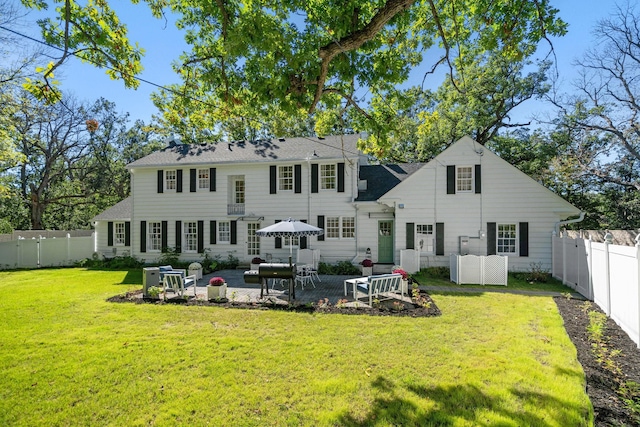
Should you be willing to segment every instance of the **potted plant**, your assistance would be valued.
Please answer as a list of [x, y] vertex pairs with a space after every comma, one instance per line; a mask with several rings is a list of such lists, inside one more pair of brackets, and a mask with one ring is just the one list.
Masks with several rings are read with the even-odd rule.
[[400, 274], [402, 277], [402, 287], [401, 292], [404, 293], [408, 293], [408, 283], [409, 275], [406, 271], [401, 268], [394, 268], [392, 271], [393, 274]]
[[369, 258], [365, 259], [360, 263], [362, 267], [362, 275], [365, 276], [369, 276], [373, 275], [373, 262]]
[[254, 257], [251, 261], [251, 270], [255, 270], [255, 271], [259, 270], [259, 264], [262, 263], [266, 262], [265, 260], [259, 257]]
[[202, 279], [203, 273], [203, 265], [197, 262], [192, 262], [188, 267], [188, 273], [191, 277], [191, 275], [195, 275], [196, 276], [196, 280]]
[[207, 288], [207, 299], [210, 300], [226, 298], [226, 293], [227, 285], [225, 281], [222, 277], [212, 277], [209, 281]]

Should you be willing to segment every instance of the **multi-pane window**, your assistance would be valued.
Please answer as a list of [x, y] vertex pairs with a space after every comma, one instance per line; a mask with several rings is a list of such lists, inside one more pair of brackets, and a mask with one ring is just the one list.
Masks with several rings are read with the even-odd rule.
[[456, 192], [471, 192], [473, 189], [472, 184], [473, 186], [473, 168], [465, 166], [463, 167], [457, 167]]
[[434, 243], [433, 234], [433, 224], [416, 224], [416, 235], [417, 233], [416, 246], [418, 248], [424, 252], [433, 252], [434, 248], [433, 247]]
[[162, 233], [161, 222], [149, 222], [148, 227], [148, 251], [153, 252], [160, 252], [162, 248], [161, 246], [162, 242]]
[[114, 235], [114, 244], [117, 246], [124, 246], [125, 244], [125, 235], [126, 235], [124, 222], [115, 222], [114, 225], [114, 231], [113, 229]]
[[209, 189], [209, 169], [198, 169], [198, 188], [201, 189]]
[[336, 189], [336, 164], [325, 164], [320, 166], [320, 179], [321, 189]]
[[168, 190], [176, 190], [177, 186], [177, 174], [176, 170], [167, 170], [165, 173], [165, 189]]
[[219, 221], [218, 224], [218, 242], [223, 244], [226, 243], [230, 243], [231, 232], [230, 231], [230, 222], [228, 221]]
[[236, 180], [235, 179], [234, 186], [234, 203], [239, 204], [244, 204], [245, 202], [245, 183], [244, 179], [240, 180], [240, 179]]
[[497, 224], [497, 252], [500, 254], [516, 254], [516, 245], [517, 239], [516, 228], [516, 224]]
[[183, 248], [184, 252], [197, 252], [197, 223], [194, 221], [184, 222], [183, 228], [184, 234], [184, 246]]
[[334, 238], [340, 238], [340, 217], [327, 217], [325, 221], [325, 235], [327, 239]]
[[279, 190], [284, 191], [288, 191], [293, 190], [293, 166], [279, 166], [279, 174], [278, 178], [279, 186]]
[[353, 217], [343, 217], [342, 220], [342, 238], [355, 238], [355, 218]]
[[297, 236], [284, 236], [283, 239], [283, 246], [288, 248], [289, 246], [298, 247], [299, 245], [299, 237]]
[[330, 239], [347, 238], [355, 238], [355, 217], [327, 217], [325, 221], [325, 234], [326, 238]]

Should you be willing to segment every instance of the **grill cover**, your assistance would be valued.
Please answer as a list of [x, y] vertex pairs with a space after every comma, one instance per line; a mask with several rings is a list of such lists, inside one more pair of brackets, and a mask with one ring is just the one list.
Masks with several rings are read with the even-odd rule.
[[260, 278], [264, 278], [291, 279], [295, 277], [296, 265], [294, 264], [291, 265], [287, 263], [261, 263], [259, 266], [258, 274]]

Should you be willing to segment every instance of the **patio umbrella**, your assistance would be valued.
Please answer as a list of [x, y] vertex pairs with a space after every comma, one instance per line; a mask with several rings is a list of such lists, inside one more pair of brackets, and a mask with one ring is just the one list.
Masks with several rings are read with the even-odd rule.
[[[268, 226], [256, 231], [255, 234], [261, 237], [285, 237], [316, 236], [324, 234], [324, 230], [322, 229], [306, 223], [288, 218], [288, 219]], [[292, 256], [292, 246], [290, 245], [290, 256]]]

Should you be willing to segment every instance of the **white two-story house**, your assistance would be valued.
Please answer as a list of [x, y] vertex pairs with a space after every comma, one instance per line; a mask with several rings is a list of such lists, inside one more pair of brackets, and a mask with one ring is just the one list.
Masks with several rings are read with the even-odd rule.
[[[466, 136], [426, 164], [368, 165], [367, 157], [357, 150], [358, 135], [341, 135], [323, 138], [298, 138], [196, 145], [172, 144], [128, 165], [131, 175], [131, 196], [94, 218], [97, 235], [97, 252], [110, 256], [127, 253], [152, 263], [167, 247], [177, 250], [185, 260], [199, 260], [206, 249], [223, 258], [230, 254], [245, 262], [256, 256], [273, 260], [287, 260], [290, 247], [320, 249], [322, 262], [359, 261], [368, 255], [377, 263], [398, 264], [401, 249], [420, 249], [421, 266], [448, 265], [448, 256], [453, 253], [509, 255], [511, 269], [527, 269], [533, 261], [548, 268], [551, 263], [551, 234], [559, 222], [579, 214], [579, 210]], [[323, 236], [304, 238], [261, 238], [255, 235], [256, 230], [289, 217], [308, 222], [326, 230]]]

